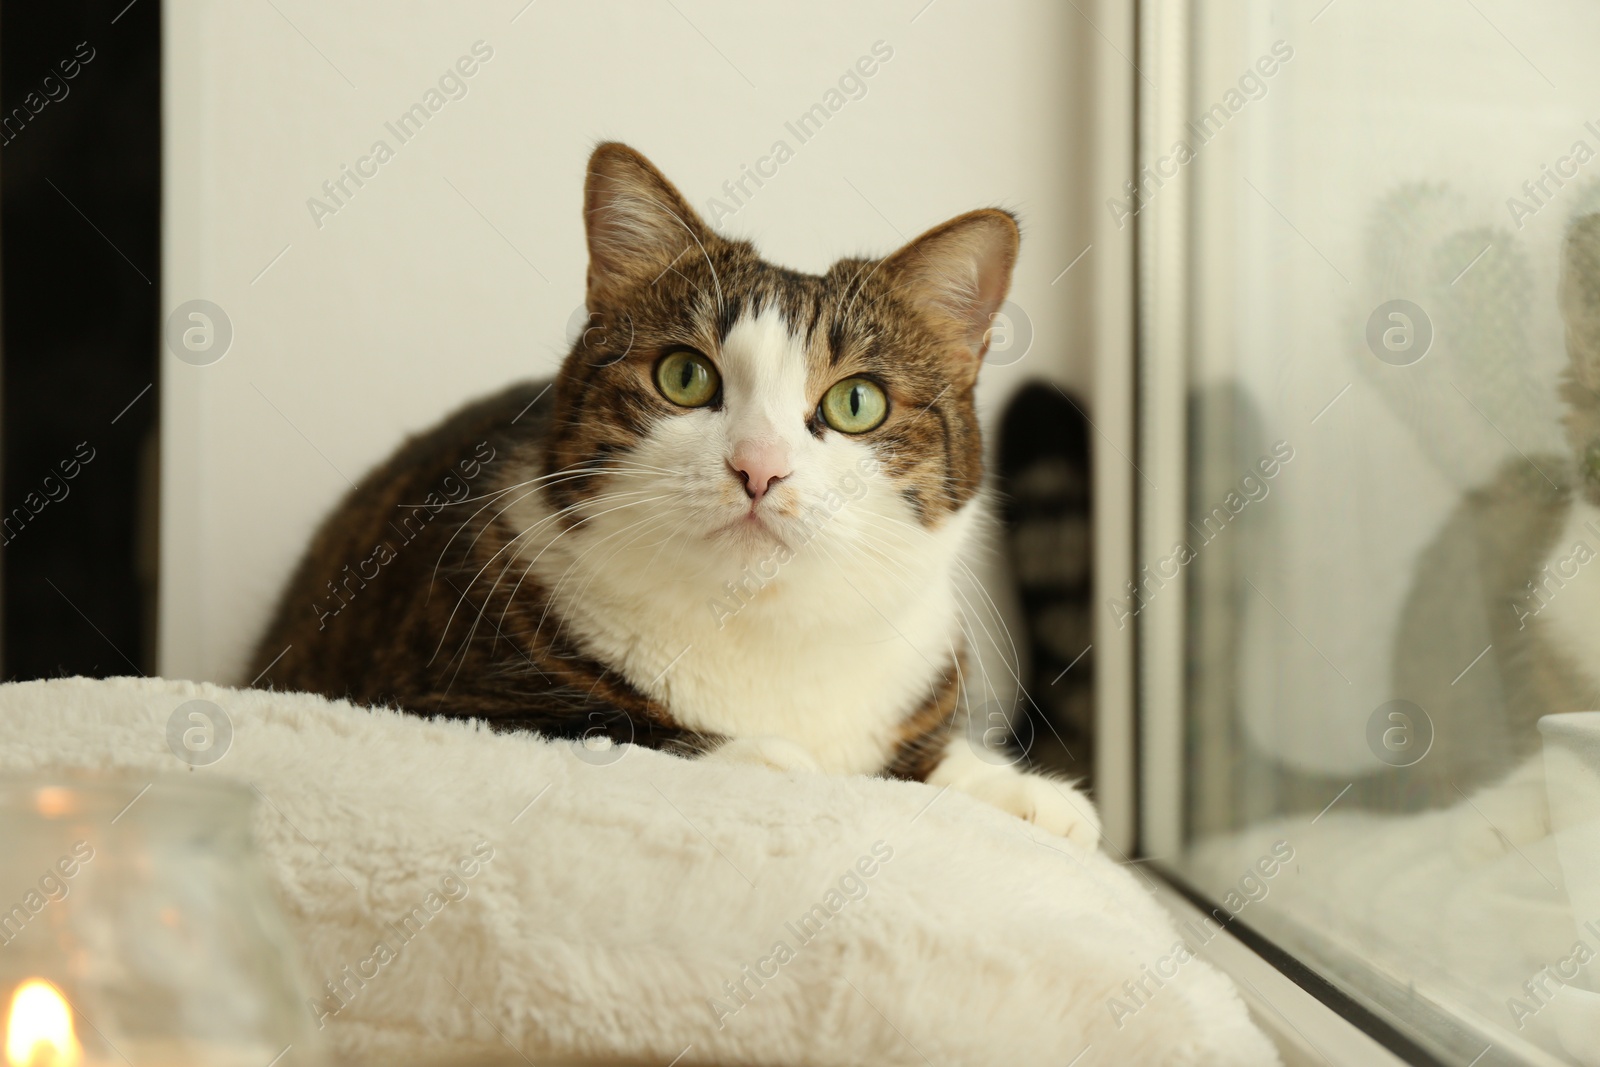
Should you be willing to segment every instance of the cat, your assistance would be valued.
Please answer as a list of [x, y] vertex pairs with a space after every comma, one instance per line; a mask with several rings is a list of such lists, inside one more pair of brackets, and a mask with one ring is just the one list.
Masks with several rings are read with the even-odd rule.
[[961, 790], [1092, 851], [1100, 834], [1093, 804], [1068, 782], [1022, 771], [965, 725], [963, 691], [972, 686], [963, 631], [962, 557], [983, 528], [988, 509], [974, 391], [993, 316], [1006, 296], [1021, 237], [1012, 214], [979, 209], [939, 225], [884, 259], [842, 259], [818, 277], [764, 262], [749, 243], [718, 236], [649, 160], [623, 144], [601, 143], [590, 158], [584, 191], [589, 321], [551, 383], [523, 383], [470, 405], [404, 445], [353, 489], [313, 537], [253, 657], [257, 683], [575, 739], [592, 760], [626, 742], [707, 759], [797, 771], [894, 776]]

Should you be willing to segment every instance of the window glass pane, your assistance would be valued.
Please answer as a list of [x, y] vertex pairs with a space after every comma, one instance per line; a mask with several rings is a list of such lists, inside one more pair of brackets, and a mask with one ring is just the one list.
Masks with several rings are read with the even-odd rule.
[[[1259, 929], [1454, 1062], [1558, 1062], [1600, 1063], [1600, 715], [1574, 715], [1600, 708], [1600, 62], [1600, 3], [1560, 0], [1531, 5], [1508, 0], [1320, 0], [1314, 3], [1200, 3], [1187, 9], [1188, 123], [1178, 144], [1148, 146], [1147, 160], [1168, 183], [1145, 186], [1146, 204], [1183, 197], [1187, 370], [1186, 524], [1167, 559], [1144, 559], [1157, 576], [1182, 571], [1185, 771], [1179, 873], [1221, 905], [1215, 914]], [[1139, 592], [1153, 612], [1162, 588], [1147, 580]]]

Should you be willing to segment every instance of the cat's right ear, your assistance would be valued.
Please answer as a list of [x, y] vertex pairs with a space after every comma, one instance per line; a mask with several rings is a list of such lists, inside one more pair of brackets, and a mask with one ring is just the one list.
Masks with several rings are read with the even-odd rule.
[[585, 187], [584, 212], [590, 261], [587, 275], [588, 305], [592, 310], [614, 301], [634, 287], [650, 284], [674, 264], [712, 240], [712, 234], [672, 184], [641, 154], [619, 142], [601, 143], [591, 156]]

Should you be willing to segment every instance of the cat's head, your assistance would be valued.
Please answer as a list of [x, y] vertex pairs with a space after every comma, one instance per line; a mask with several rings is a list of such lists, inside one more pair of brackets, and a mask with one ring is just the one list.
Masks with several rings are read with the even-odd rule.
[[609, 505], [642, 523], [651, 515], [677, 539], [699, 539], [736, 560], [800, 540], [859, 498], [870, 497], [878, 520], [935, 532], [975, 497], [981, 480], [981, 442], [973, 394], [992, 322], [1007, 293], [1020, 237], [1013, 216], [998, 210], [977, 210], [938, 226], [884, 259], [842, 259], [821, 275], [801, 274], [763, 261], [748, 242], [725, 239], [706, 225], [667, 179], [633, 149], [615, 143], [599, 145], [590, 162], [583, 203], [590, 257], [586, 304], [592, 318], [560, 370], [545, 467], [581, 476], [551, 480], [552, 501], [589, 517]]

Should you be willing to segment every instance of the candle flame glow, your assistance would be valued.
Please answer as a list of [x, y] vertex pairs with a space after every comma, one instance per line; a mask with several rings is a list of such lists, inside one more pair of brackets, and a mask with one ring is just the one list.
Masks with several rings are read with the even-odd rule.
[[41, 979], [30, 979], [18, 987], [12, 999], [7, 1021], [5, 1052], [8, 1067], [78, 1067], [82, 1060], [82, 1050], [74, 1031], [71, 1009], [59, 990], [49, 982]]

